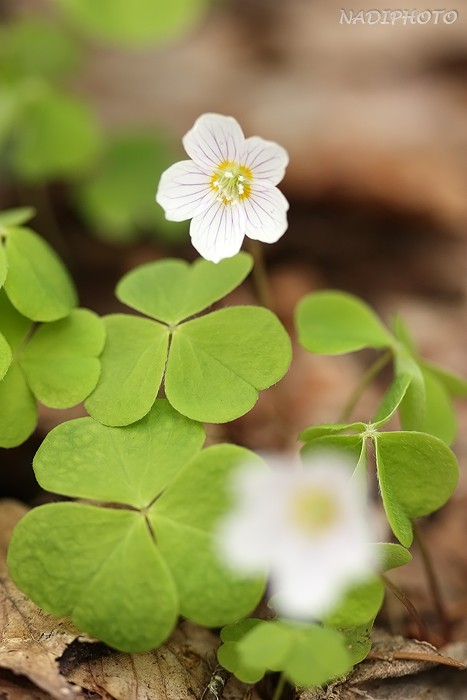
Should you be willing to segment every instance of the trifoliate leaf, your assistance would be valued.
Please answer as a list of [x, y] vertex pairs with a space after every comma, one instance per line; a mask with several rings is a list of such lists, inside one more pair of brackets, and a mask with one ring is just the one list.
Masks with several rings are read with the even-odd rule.
[[346, 592], [339, 603], [331, 613], [326, 616], [324, 623], [329, 626], [336, 628], [344, 628], [360, 626], [375, 618], [381, 607], [384, 597], [384, 586], [382, 582], [379, 578], [374, 577], [364, 582], [352, 585]]
[[143, 514], [135, 511], [105, 508], [73, 503], [56, 503], [33, 509], [18, 524], [11, 538], [8, 560], [10, 574], [20, 588], [37, 604], [50, 613], [70, 616], [78, 628], [123, 651], [144, 651], [159, 645], [170, 635], [177, 618], [177, 595], [171, 575], [152, 538]]
[[423, 431], [441, 439], [448, 444], [452, 444], [457, 432], [457, 422], [456, 415], [449, 396], [442, 382], [437, 379], [436, 375], [432, 374], [429, 370], [422, 370], [422, 374], [424, 382], [425, 394], [425, 414], [422, 429]]
[[49, 245], [35, 233], [25, 228], [11, 228], [8, 233], [6, 244], [6, 251], [9, 269], [4, 288], [11, 302], [21, 314], [35, 321], [53, 321], [65, 317], [76, 304], [76, 293], [72, 282], [64, 266]]
[[156, 322], [134, 316], [116, 314], [105, 317], [106, 339], [104, 350], [101, 357], [102, 370], [100, 380], [96, 388], [84, 404], [91, 416], [100, 422], [114, 426], [127, 425], [140, 419], [147, 414], [155, 400], [161, 383], [166, 361], [169, 336], [167, 327]]
[[356, 423], [344, 424], [323, 424], [315, 426], [312, 426], [306, 429], [299, 435], [299, 439], [305, 442], [310, 442], [316, 439], [329, 435], [338, 434], [346, 432], [361, 432], [366, 429], [366, 425], [361, 422], [354, 422]]
[[72, 21], [98, 39], [134, 46], [138, 46], [157, 40], [167, 40], [170, 36], [186, 30], [200, 19], [207, 6], [207, 0], [172, 0], [168, 3], [163, 0], [135, 0], [130, 4], [125, 0], [99, 0], [98, 4], [93, 0], [55, 0], [56, 4], [67, 13]]
[[10, 347], [7, 342], [3, 335], [0, 332], [0, 381], [2, 380], [6, 373], [11, 363], [12, 357], [12, 353]]
[[291, 359], [290, 339], [275, 315], [261, 307], [239, 307], [223, 309], [180, 325], [174, 332], [167, 364], [165, 386], [167, 398], [178, 411], [196, 420], [219, 423], [233, 420], [249, 411], [257, 401], [259, 390], [264, 389], [279, 381], [288, 369]]
[[352, 668], [352, 661], [347, 649], [344, 636], [335, 630], [323, 627], [311, 626], [298, 631], [290, 656], [287, 658], [284, 670], [288, 679], [296, 685], [306, 687], [317, 687], [343, 676]]
[[458, 466], [452, 451], [439, 439], [427, 434], [414, 432], [380, 433], [375, 437], [378, 477], [384, 506], [389, 523], [395, 535], [404, 546], [410, 546], [413, 536], [411, 520], [428, 514], [438, 509], [448, 500], [456, 485], [458, 477]]
[[[220, 564], [214, 541], [219, 519], [230, 505], [230, 476], [240, 463], [256, 458], [246, 450], [231, 446], [216, 446], [198, 454], [203, 435], [202, 427], [179, 415], [164, 401], [158, 401], [147, 418], [126, 428], [107, 428], [89, 419], [79, 419], [52, 431], [37, 455], [35, 467], [40, 482], [55, 490], [64, 487], [66, 493], [99, 499], [99, 505], [71, 503], [50, 504], [33, 510], [21, 521], [12, 538], [9, 553], [10, 573], [17, 583], [39, 606], [56, 615], [69, 615], [80, 629], [123, 651], [144, 651], [162, 643], [171, 632], [179, 613], [205, 625], [220, 626], [244, 616], [256, 606], [264, 590], [264, 580], [238, 578]], [[185, 466], [182, 461], [196, 454]], [[115, 500], [120, 504], [118, 508], [110, 507]], [[109, 503], [101, 508], [101, 499]]]
[[55, 408], [68, 408], [84, 400], [95, 387], [100, 373], [100, 363], [98, 359], [104, 344], [104, 326], [101, 319], [93, 312], [83, 309], [77, 309], [64, 319], [44, 325], [37, 330], [21, 354], [19, 361], [30, 387], [37, 399], [47, 406]]
[[173, 325], [198, 313], [223, 297], [239, 285], [251, 271], [252, 259], [249, 254], [242, 252], [235, 256], [224, 260], [217, 264], [200, 259], [191, 265], [182, 260], [170, 259], [142, 265], [125, 275], [119, 283], [116, 292], [118, 298], [127, 305], [135, 309], [169, 325]]
[[247, 578], [241, 577], [229, 570], [224, 563], [213, 534], [219, 520], [231, 506], [232, 497], [229, 487], [232, 474], [241, 464], [253, 461], [261, 465], [261, 460], [242, 448], [231, 445], [216, 445], [205, 450], [189, 462], [150, 509], [148, 513], [160, 549], [177, 584], [181, 614], [204, 626], [216, 626], [237, 620], [252, 611], [264, 590], [264, 577]]
[[9, 368], [0, 384], [0, 447], [10, 448], [18, 446], [31, 435], [37, 422], [37, 408], [36, 401], [29, 388], [22, 371], [14, 362]]
[[101, 238], [119, 242], [133, 241], [142, 231], [154, 233], [170, 240], [178, 240], [188, 235], [188, 227], [186, 222], [170, 222], [166, 220], [162, 209], [154, 203], [154, 183], [158, 182], [163, 171], [169, 167], [176, 159], [168, 147], [167, 140], [153, 135], [140, 134], [140, 131], [111, 137], [96, 169], [76, 191], [76, 202], [90, 228]]
[[76, 178], [82, 175], [93, 163], [97, 156], [101, 137], [96, 118], [86, 103], [66, 95], [48, 92], [29, 106], [22, 119], [21, 128], [17, 130], [11, 151], [11, 162], [13, 170], [21, 179], [33, 182], [62, 177]]
[[368, 305], [352, 295], [337, 291], [323, 291], [311, 294], [302, 299], [296, 308], [296, 325], [300, 344], [306, 349], [314, 353], [339, 354], [355, 351], [366, 347], [381, 348], [393, 346], [394, 341], [391, 335]]
[[270, 623], [265, 621], [257, 625], [247, 633], [239, 643], [240, 656], [244, 660], [248, 659], [250, 664], [254, 667], [267, 669], [274, 671], [279, 671], [283, 669], [285, 660], [289, 657], [296, 638], [293, 630], [288, 626], [279, 622]]
[[32, 207], [19, 207], [17, 208], [5, 210], [0, 212], [0, 235], [2, 231], [6, 233], [8, 228], [21, 226], [35, 216], [35, 209]]
[[380, 571], [384, 572], [394, 568], [400, 567], [408, 563], [412, 560], [412, 556], [410, 552], [399, 544], [393, 543], [378, 543], [374, 545], [378, 562], [378, 567]]
[[93, 500], [125, 504], [142, 509], [150, 504], [161, 492], [185, 464], [201, 449], [205, 435], [202, 425], [178, 414], [166, 400], [157, 400], [148, 415], [132, 426], [130, 430], [102, 425], [91, 418], [81, 418], [63, 423], [49, 433], [40, 447], [34, 459], [34, 470], [39, 485], [50, 492]]

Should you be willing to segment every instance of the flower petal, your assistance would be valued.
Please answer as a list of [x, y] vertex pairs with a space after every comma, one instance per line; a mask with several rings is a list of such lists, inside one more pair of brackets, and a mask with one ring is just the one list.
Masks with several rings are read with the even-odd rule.
[[190, 227], [190, 234], [193, 245], [202, 257], [213, 262], [218, 262], [225, 258], [231, 257], [239, 252], [245, 233], [245, 221], [243, 208], [238, 205], [226, 205], [221, 202], [216, 201], [202, 214], [193, 218]]
[[209, 177], [192, 161], [181, 161], [171, 166], [162, 174], [156, 195], [156, 201], [165, 210], [166, 218], [172, 221], [183, 221], [203, 212], [215, 201], [216, 193], [211, 186]]
[[226, 161], [238, 162], [244, 148], [244, 137], [241, 127], [234, 118], [221, 115], [208, 113], [198, 118], [193, 127], [183, 138], [183, 144], [187, 153], [202, 169], [211, 175], [220, 164]]
[[275, 187], [271, 188], [263, 189], [252, 188], [250, 196], [242, 202], [246, 217], [246, 235], [253, 239], [269, 243], [274, 243], [284, 234], [287, 229], [288, 224], [287, 219], [288, 201], [280, 191]]
[[244, 151], [241, 157], [241, 164], [244, 165], [252, 171], [254, 179], [259, 181], [263, 184], [268, 183], [272, 185], [277, 185], [283, 178], [289, 161], [289, 157], [287, 151], [275, 142], [265, 140], [259, 137], [254, 136], [246, 139], [245, 144]]

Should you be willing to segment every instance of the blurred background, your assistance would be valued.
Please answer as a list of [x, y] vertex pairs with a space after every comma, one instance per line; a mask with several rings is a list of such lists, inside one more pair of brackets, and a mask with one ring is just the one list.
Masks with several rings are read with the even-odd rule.
[[[290, 152], [290, 165], [282, 187], [291, 204], [289, 230], [279, 243], [264, 248], [275, 308], [285, 325], [293, 333], [293, 310], [300, 296], [314, 289], [331, 286], [361, 294], [388, 320], [393, 311], [401, 312], [425, 356], [465, 375], [467, 369], [467, 0], [456, 0], [444, 9], [458, 13], [455, 22], [376, 24], [342, 22], [342, 10], [355, 15], [362, 9], [388, 9], [387, 0], [360, 0], [357, 6], [344, 0], [0, 0], [0, 208], [32, 204], [38, 212], [31, 225], [54, 246], [70, 268], [78, 284], [82, 304], [105, 314], [120, 309], [112, 290], [121, 275], [136, 264], [168, 255], [194, 259], [186, 225], [167, 222], [153, 199], [161, 171], [184, 156], [180, 139], [202, 112], [211, 111], [236, 116], [247, 136], [255, 134], [281, 143]], [[283, 449], [295, 443], [297, 431], [314, 422], [333, 422], [369, 359], [363, 354], [338, 358], [313, 357], [296, 346], [292, 370], [276, 389], [264, 393], [253, 411], [231, 425], [212, 427], [212, 439], [230, 439], [255, 449]], [[467, 526], [467, 481], [463, 475], [458, 495], [451, 506], [434, 519], [432, 538], [440, 538], [451, 588], [464, 596], [467, 562], [459, 559]], [[0, 493], [34, 501], [37, 493], [29, 464], [39, 441], [54, 424], [79, 413], [42, 410], [38, 435], [17, 451], [0, 451], [6, 469], [0, 477]], [[467, 408], [459, 405], [460, 429], [456, 447], [462, 465], [467, 459]], [[255, 303], [254, 287], [246, 285], [229, 297], [228, 303]], [[367, 419], [378, 400], [378, 386], [360, 406], [360, 418]], [[428, 0], [417, 11], [440, 9], [438, 3]]]

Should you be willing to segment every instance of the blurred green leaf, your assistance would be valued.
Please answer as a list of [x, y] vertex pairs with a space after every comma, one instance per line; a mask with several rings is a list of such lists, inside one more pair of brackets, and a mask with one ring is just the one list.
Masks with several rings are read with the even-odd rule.
[[10, 156], [12, 169], [19, 178], [33, 182], [62, 177], [71, 178], [81, 177], [94, 163], [101, 145], [101, 134], [95, 116], [86, 103], [70, 96], [54, 92], [46, 91], [42, 96], [30, 104], [15, 132], [15, 137], [12, 143]]
[[444, 387], [450, 396], [455, 397], [467, 397], [467, 381], [465, 378], [453, 373], [438, 365], [425, 360], [421, 360], [420, 363], [421, 370], [428, 370]]
[[299, 303], [296, 310], [296, 325], [300, 344], [310, 352], [328, 354], [340, 354], [359, 350], [366, 347], [381, 348], [392, 346], [394, 341], [388, 330], [384, 327], [379, 319], [369, 306], [355, 296], [338, 291], [319, 291], [311, 294], [303, 298]]
[[23, 17], [8, 23], [0, 29], [0, 72], [3, 78], [11, 80], [17, 80], [31, 76], [38, 76], [53, 80], [67, 75], [78, 67], [80, 58], [80, 52], [77, 44], [63, 28], [44, 19]]
[[1, 240], [1, 233], [0, 235], [0, 290], [3, 285], [5, 281], [7, 275], [8, 265], [5, 249], [3, 244]]
[[457, 418], [449, 395], [442, 382], [437, 379], [436, 375], [426, 369], [422, 369], [425, 391], [425, 402], [426, 407], [424, 421], [422, 428], [423, 431], [441, 439], [448, 444], [452, 443], [456, 435], [457, 429]]
[[11, 363], [12, 357], [12, 353], [10, 347], [7, 342], [4, 336], [0, 332], [0, 381], [3, 379]]
[[130, 3], [126, 0], [61, 0], [55, 0], [56, 4], [74, 21], [93, 36], [104, 40], [136, 46], [158, 40], [166, 41], [174, 35], [188, 29], [201, 18], [208, 4], [206, 0], [150, 0], [134, 0]]
[[6, 240], [6, 252], [8, 263], [8, 273], [4, 288], [12, 304], [25, 316], [35, 321], [51, 321], [60, 319], [67, 315], [77, 303], [76, 294], [72, 281], [66, 269], [61, 261], [50, 246], [34, 232], [25, 228], [10, 228]]
[[0, 211], [0, 230], [3, 229], [3, 234], [0, 233], [0, 235], [6, 235], [8, 228], [21, 226], [35, 216], [36, 210], [32, 207], [19, 207], [17, 208]]
[[166, 221], [162, 209], [155, 203], [155, 193], [160, 175], [176, 159], [162, 139], [143, 134], [136, 133], [114, 137], [107, 146], [100, 163], [97, 168], [78, 189], [76, 195], [77, 204], [88, 225], [102, 238], [122, 242], [134, 240], [139, 233], [147, 231], [171, 240], [187, 237], [188, 229], [186, 222], [179, 223]]
[[342, 599], [332, 612], [326, 616], [324, 623], [329, 626], [336, 628], [358, 627], [367, 623], [375, 618], [381, 607], [384, 597], [384, 586], [382, 582], [379, 578], [374, 577], [364, 582], [355, 584], [347, 590]]
[[37, 408], [36, 401], [28, 386], [25, 378], [21, 369], [17, 364], [12, 363], [0, 384], [0, 447], [10, 448], [18, 446], [28, 438], [34, 430], [37, 420]]
[[385, 572], [391, 569], [400, 567], [408, 563], [412, 560], [412, 555], [406, 548], [396, 543], [378, 543], [374, 545], [374, 547], [377, 553], [379, 570]]
[[5, 337], [13, 353], [18, 350], [28, 335], [33, 326], [33, 324], [31, 320], [21, 315], [13, 306], [3, 290], [0, 290], [0, 331]]
[[310, 442], [316, 439], [330, 435], [342, 433], [347, 431], [354, 432], [361, 432], [365, 430], [367, 426], [363, 423], [359, 422], [347, 424], [323, 424], [309, 427], [300, 433], [299, 439], [305, 442]]

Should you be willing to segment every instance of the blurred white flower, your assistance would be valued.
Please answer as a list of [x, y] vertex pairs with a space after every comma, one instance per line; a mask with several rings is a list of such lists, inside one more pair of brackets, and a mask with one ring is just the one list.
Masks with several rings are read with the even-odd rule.
[[275, 242], [286, 232], [288, 202], [276, 186], [282, 180], [288, 161], [288, 154], [280, 145], [255, 136], [245, 139], [242, 129], [234, 118], [216, 114], [204, 114], [196, 121], [194, 126], [183, 138], [184, 148], [192, 160], [182, 161], [171, 166], [162, 174], [155, 200], [163, 207], [167, 220], [182, 221], [191, 218], [190, 233], [193, 245], [204, 259], [218, 262], [239, 252], [245, 235], [250, 238], [269, 243]]
[[370, 525], [372, 518], [359, 482], [351, 477], [352, 472], [348, 463], [337, 456], [322, 455], [307, 461], [302, 465], [292, 465], [276, 458], [268, 461], [272, 469], [261, 468], [256, 465], [246, 465], [235, 474], [234, 487], [236, 502], [232, 511], [221, 524], [218, 534], [218, 545], [221, 556], [227, 565], [242, 574], [269, 572], [270, 591], [273, 596], [273, 604], [279, 614], [288, 617], [305, 619], [320, 618], [330, 612], [350, 585], [366, 578], [376, 570], [377, 564]]

